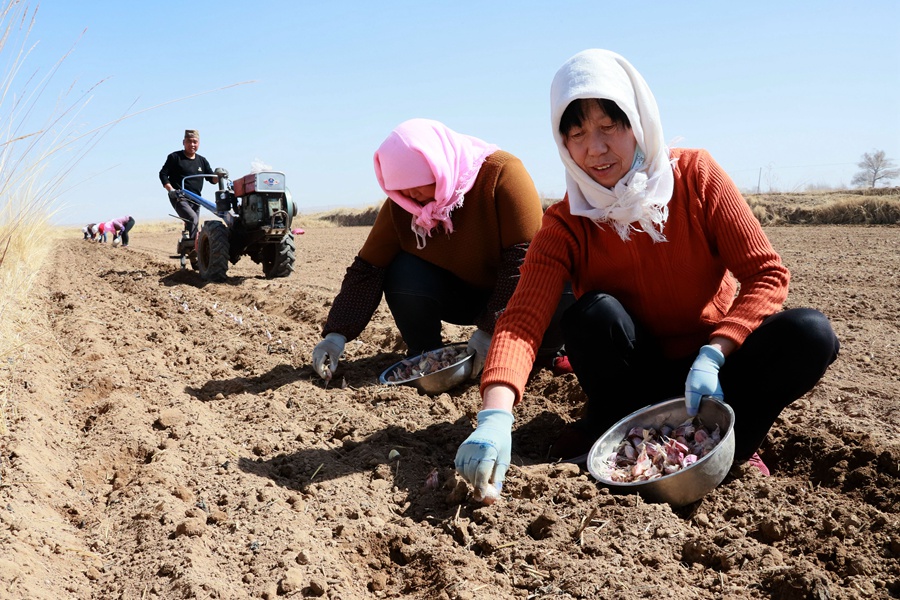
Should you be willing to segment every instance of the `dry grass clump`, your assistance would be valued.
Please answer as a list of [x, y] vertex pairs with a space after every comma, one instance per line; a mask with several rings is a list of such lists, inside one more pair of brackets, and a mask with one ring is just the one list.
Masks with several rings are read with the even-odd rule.
[[30, 331], [29, 323], [31, 316], [26, 303], [39, 269], [52, 246], [52, 237], [47, 235], [49, 228], [49, 212], [42, 210], [35, 210], [26, 203], [22, 204], [7, 200], [0, 217], [0, 360], [5, 361], [26, 342]]
[[[900, 225], [900, 188], [883, 188], [813, 192], [753, 194], [744, 196], [753, 213], [763, 225]], [[360, 209], [343, 208], [296, 218], [295, 222], [304, 227], [315, 226], [372, 226], [381, 205], [373, 205]], [[541, 203], [544, 210], [562, 199], [541, 197]]]
[[893, 195], [897, 196], [900, 195], [900, 187], [882, 187], [880, 188], [862, 188], [853, 190], [835, 191], [830, 193], [834, 195], [850, 195], [873, 196], [889, 196]]
[[768, 194], [747, 196], [747, 201], [757, 219], [764, 225], [893, 225], [900, 224], [900, 188], [877, 188], [873, 190], [852, 190], [835, 192], [796, 194]]
[[872, 225], [885, 225], [900, 224], [900, 199], [880, 196], [873, 196], [854, 200], [840, 200], [815, 210], [810, 217], [810, 224], [849, 224]]
[[301, 224], [305, 223], [309, 225], [316, 224], [323, 224], [335, 226], [344, 226], [348, 227], [359, 226], [373, 226], [380, 209], [381, 203], [358, 209], [342, 208], [320, 213], [316, 213], [309, 215], [303, 220], [301, 220]]

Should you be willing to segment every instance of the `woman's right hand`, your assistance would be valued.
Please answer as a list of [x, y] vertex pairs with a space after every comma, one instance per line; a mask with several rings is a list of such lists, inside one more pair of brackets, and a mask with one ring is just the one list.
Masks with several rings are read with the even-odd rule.
[[475, 488], [475, 500], [490, 505], [499, 495], [511, 458], [511, 430], [514, 419], [512, 411], [516, 396], [515, 390], [506, 384], [491, 384], [484, 389], [482, 409], [478, 414], [478, 425], [475, 430], [459, 447], [455, 461], [457, 472]]
[[479, 412], [477, 416], [478, 426], [459, 447], [455, 460], [455, 466], [459, 474], [474, 487], [474, 496], [476, 501], [490, 504], [499, 497], [511, 458], [511, 430], [514, 418], [510, 411], [499, 409], [487, 409]]
[[346, 342], [346, 337], [337, 333], [329, 333], [322, 341], [317, 344], [313, 351], [312, 358], [313, 367], [316, 373], [326, 381], [330, 380], [339, 363], [339, 359], [343, 352]]

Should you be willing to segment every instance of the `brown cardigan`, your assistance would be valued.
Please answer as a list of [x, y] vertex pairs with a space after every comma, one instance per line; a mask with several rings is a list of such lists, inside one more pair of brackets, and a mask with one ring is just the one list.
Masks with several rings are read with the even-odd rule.
[[542, 217], [541, 202], [532, 180], [519, 159], [505, 151], [496, 151], [485, 160], [470, 191], [466, 194], [462, 205], [452, 212], [453, 233], [448, 234], [439, 226], [431, 232], [423, 249], [417, 249], [415, 235], [411, 229], [412, 215], [389, 199], [382, 205], [375, 223], [353, 264], [348, 268], [340, 292], [335, 299], [323, 330], [323, 335], [333, 332], [342, 333], [348, 340], [357, 337], [370, 320], [382, 297], [384, 271], [401, 251], [413, 254], [452, 273], [473, 286], [493, 291], [485, 313], [475, 324], [489, 332], [511, 296], [518, 278], [518, 269], [528, 245], [540, 226]]

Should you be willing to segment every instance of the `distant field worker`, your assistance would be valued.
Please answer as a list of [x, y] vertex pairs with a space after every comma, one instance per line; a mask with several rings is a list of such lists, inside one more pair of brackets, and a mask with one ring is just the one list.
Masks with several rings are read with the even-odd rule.
[[[396, 127], [373, 155], [376, 178], [387, 196], [365, 243], [346, 272], [323, 329], [324, 339], [313, 350], [313, 369], [322, 377], [329, 380], [348, 341], [357, 337], [368, 324], [384, 295], [410, 356], [442, 347], [442, 322], [478, 326], [468, 343], [469, 352], [475, 354], [473, 376], [478, 376], [489, 347], [496, 320], [505, 308], [519, 280], [519, 268], [542, 219], [542, 204], [532, 180], [520, 159], [482, 140], [455, 132], [436, 120], [412, 119]], [[562, 344], [561, 333], [553, 340], [548, 339], [545, 349], [552, 358]]]
[[115, 237], [121, 238], [121, 244], [123, 247], [127, 247], [129, 243], [129, 233], [135, 223], [134, 217], [129, 216], [124, 216], [110, 221], [115, 232]]
[[97, 223], [90, 223], [82, 228], [83, 236], [83, 240], [94, 240], [97, 234]]
[[103, 243], [107, 242], [107, 234], [115, 230], [114, 229], [110, 221], [106, 223], [98, 223], [97, 228], [98, 235], [97, 240], [99, 243]]

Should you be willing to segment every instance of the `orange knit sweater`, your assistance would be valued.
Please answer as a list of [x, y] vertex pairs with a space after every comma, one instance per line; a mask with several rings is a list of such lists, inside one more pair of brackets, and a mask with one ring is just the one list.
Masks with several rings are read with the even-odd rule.
[[569, 214], [568, 199], [549, 207], [527, 253], [515, 293], [496, 326], [480, 387], [498, 383], [514, 387], [519, 402], [533, 363], [535, 350], [555, 309], [566, 281], [571, 281], [576, 298], [589, 291], [600, 291], [616, 297], [633, 318], [659, 339], [668, 357], [681, 358], [697, 352], [712, 336], [722, 336], [740, 344], [768, 316], [780, 310], [788, 292], [789, 274], [734, 183], [705, 150], [673, 149], [675, 185], [664, 230], [666, 242], [654, 243], [646, 233], [633, 232], [628, 241], [622, 241], [612, 228]]

